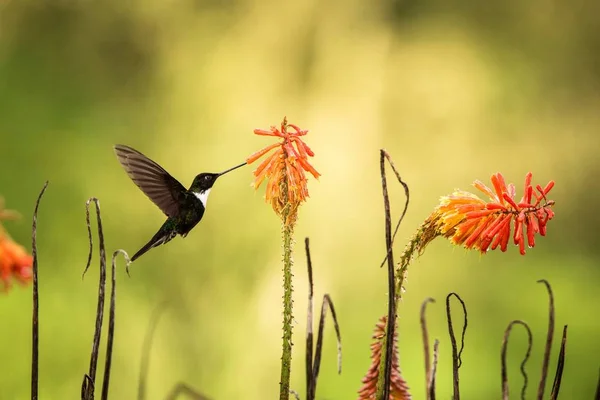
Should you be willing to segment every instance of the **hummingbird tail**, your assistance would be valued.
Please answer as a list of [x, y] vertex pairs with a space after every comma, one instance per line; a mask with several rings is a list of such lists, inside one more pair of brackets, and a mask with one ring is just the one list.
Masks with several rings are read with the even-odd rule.
[[135, 260], [148, 251], [153, 248], [166, 243], [175, 237], [178, 234], [175, 232], [165, 232], [161, 230], [151, 238], [152, 239], [137, 252], [134, 255], [131, 259], [131, 262], [135, 261]]

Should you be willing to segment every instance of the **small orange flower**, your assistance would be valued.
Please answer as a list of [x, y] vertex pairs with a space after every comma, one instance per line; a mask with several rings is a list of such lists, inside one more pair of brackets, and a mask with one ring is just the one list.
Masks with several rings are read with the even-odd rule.
[[[27, 253], [24, 248], [12, 240], [0, 223], [0, 280], [3, 282], [5, 291], [10, 288], [10, 280], [11, 276], [24, 285], [32, 280], [32, 271], [33, 257]], [[12, 211], [3, 209], [3, 201], [0, 197], [0, 220], [7, 219], [13, 219], [19, 215]]]
[[[377, 323], [372, 337], [374, 341], [371, 345], [371, 355], [372, 363], [366, 375], [362, 380], [363, 385], [359, 391], [359, 395], [358, 400], [371, 400], [376, 398], [377, 384], [379, 373], [379, 366], [382, 356], [383, 347], [382, 343], [385, 336], [385, 331], [387, 323], [387, 315], [380, 318]], [[394, 349], [392, 359], [392, 365], [389, 400], [409, 400], [411, 398], [406, 381], [400, 375], [397, 341], [397, 328], [394, 333]]]
[[16, 243], [4, 233], [0, 233], [0, 278], [4, 284], [4, 290], [10, 289], [10, 279], [11, 275], [22, 284], [26, 284], [30, 282], [32, 278], [32, 269], [33, 257], [27, 253], [23, 247]]
[[527, 173], [525, 180], [523, 197], [517, 202], [515, 198], [516, 187], [512, 184], [506, 185], [503, 175], [498, 173], [491, 176], [494, 191], [476, 179], [473, 185], [489, 197], [490, 201], [486, 202], [475, 195], [464, 191], [455, 191], [452, 195], [442, 197], [441, 202], [430, 218], [435, 219], [439, 234], [449, 238], [454, 244], [461, 245], [468, 249], [475, 248], [484, 253], [490, 249], [494, 250], [499, 246], [502, 251], [506, 251], [508, 243], [510, 239], [511, 223], [514, 219], [514, 229], [513, 240], [514, 244], [519, 246], [521, 255], [525, 255], [525, 235], [530, 248], [535, 247], [535, 234], [545, 236], [547, 222], [555, 216], [551, 208], [554, 204], [554, 200], [548, 200], [546, 196], [554, 186], [554, 181], [550, 181], [543, 189], [539, 184], [535, 188], [531, 185], [532, 173]]
[[[285, 116], [280, 129], [272, 125], [269, 130], [255, 129], [253, 133], [263, 136], [271, 136], [281, 138], [281, 142], [272, 144], [253, 154], [246, 159], [248, 165], [271, 152], [256, 169], [253, 173], [255, 177], [253, 184], [256, 190], [267, 177], [267, 186], [265, 196], [266, 201], [271, 203], [273, 208], [277, 215], [282, 216], [286, 207], [290, 207], [287, 224], [294, 223], [298, 206], [309, 197], [305, 172], [310, 172], [317, 180], [320, 174], [308, 161], [308, 157], [313, 157], [314, 153], [300, 137], [307, 134], [309, 130], [302, 130], [296, 125], [287, 123]], [[288, 132], [289, 127], [292, 131]]]

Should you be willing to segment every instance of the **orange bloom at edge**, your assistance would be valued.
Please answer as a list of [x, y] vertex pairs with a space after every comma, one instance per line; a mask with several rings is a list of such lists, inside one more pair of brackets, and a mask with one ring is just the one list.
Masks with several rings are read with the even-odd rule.
[[[0, 224], [0, 281], [2, 281], [4, 292], [10, 288], [11, 276], [24, 285], [28, 283], [32, 280], [32, 271], [33, 257], [20, 245], [13, 241]], [[0, 220], [5, 219], [14, 218], [16, 213], [3, 209], [3, 202], [0, 198]]]
[[265, 201], [270, 202], [277, 215], [282, 216], [286, 207], [290, 207], [288, 224], [294, 221], [298, 206], [309, 197], [306, 174], [307, 171], [317, 179], [321, 174], [309, 163], [308, 158], [315, 156], [310, 147], [300, 138], [307, 134], [309, 130], [303, 130], [293, 124], [288, 124], [285, 116], [279, 129], [273, 125], [269, 130], [255, 129], [254, 133], [261, 136], [269, 136], [280, 138], [280, 142], [272, 144], [253, 154], [245, 160], [250, 164], [269, 153], [270, 153], [253, 172], [255, 178], [253, 184], [256, 190], [266, 178], [267, 184], [265, 195]]
[[451, 195], [442, 197], [440, 204], [429, 219], [436, 227], [437, 233], [450, 239], [454, 244], [461, 245], [469, 249], [475, 248], [484, 253], [489, 250], [494, 250], [499, 247], [504, 252], [507, 248], [511, 234], [511, 222], [514, 222], [514, 232], [512, 236], [513, 243], [519, 246], [521, 255], [525, 255], [525, 240], [529, 248], [535, 247], [535, 234], [546, 236], [546, 223], [554, 217], [552, 208], [555, 203], [546, 197], [554, 185], [554, 181], [550, 181], [543, 189], [539, 184], [533, 187], [531, 183], [532, 174], [528, 173], [525, 178], [524, 193], [519, 202], [515, 198], [516, 192], [514, 184], [506, 184], [502, 174], [497, 173], [491, 176], [493, 190], [477, 180], [472, 184], [478, 189], [489, 197], [490, 201], [484, 201], [475, 195], [468, 192], [457, 190]]

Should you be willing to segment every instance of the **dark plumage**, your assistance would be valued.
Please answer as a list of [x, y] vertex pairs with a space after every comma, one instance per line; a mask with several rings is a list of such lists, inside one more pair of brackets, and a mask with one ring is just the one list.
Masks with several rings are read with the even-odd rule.
[[168, 218], [151, 240], [138, 251], [130, 260], [133, 261], [152, 248], [166, 243], [174, 238], [178, 234], [184, 237], [192, 230], [203, 217], [209, 193], [217, 178], [246, 164], [245, 162], [220, 173], [202, 173], [196, 176], [192, 184], [188, 190], [165, 170], [161, 166], [133, 148], [123, 145], [115, 145], [114, 148], [117, 158], [132, 180], [150, 200], [160, 208]]

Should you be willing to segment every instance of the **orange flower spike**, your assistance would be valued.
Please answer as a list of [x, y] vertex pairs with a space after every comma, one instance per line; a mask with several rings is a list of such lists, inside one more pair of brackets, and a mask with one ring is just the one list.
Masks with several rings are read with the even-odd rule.
[[309, 163], [305, 160], [301, 158], [297, 160], [299, 161], [299, 162], [305, 170], [311, 173], [315, 179], [318, 179], [321, 174]]
[[282, 136], [280, 132], [273, 126], [272, 126], [270, 130], [256, 129], [255, 128], [253, 132], [257, 135], [266, 136]]
[[254, 172], [255, 178], [254, 187], [258, 188], [266, 176], [272, 173], [273, 165], [277, 163], [281, 153], [280, 149], [275, 152], [265, 159]]
[[505, 200], [503, 195], [507, 192], [506, 187], [506, 185], [503, 176], [499, 173], [492, 175], [491, 180], [493, 185], [496, 192], [496, 197], [501, 204], [505, 204], [504, 203]]
[[506, 193], [503, 193], [503, 199], [507, 201], [514, 209], [516, 211], [520, 210], [519, 206], [515, 203], [513, 199]]
[[491, 189], [480, 181], [476, 179], [473, 183], [473, 186], [484, 193], [492, 200], [497, 200], [497, 197]]
[[257, 152], [256, 152], [247, 158], [246, 161], [247, 164], [251, 164], [255, 161], [263, 156], [271, 150], [279, 146], [279, 142], [274, 144], [270, 145]]

